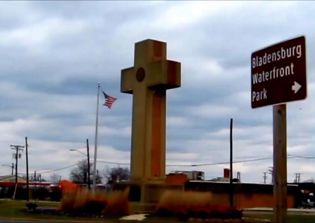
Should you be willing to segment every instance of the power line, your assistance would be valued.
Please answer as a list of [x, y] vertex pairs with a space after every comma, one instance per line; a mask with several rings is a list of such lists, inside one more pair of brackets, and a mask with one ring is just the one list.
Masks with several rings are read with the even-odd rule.
[[56, 172], [66, 169], [73, 167], [77, 165], [77, 163], [63, 167], [55, 169], [49, 170], [37, 171], [37, 173], [41, 173], [41, 174], [45, 173]]
[[[227, 161], [223, 161], [221, 162], [210, 163], [196, 164], [169, 164], [166, 166], [189, 166], [193, 167], [202, 166], [208, 166], [219, 165], [228, 164], [231, 162]], [[233, 161], [233, 163], [240, 163], [253, 162], [258, 161], [272, 159], [269, 157], [261, 157], [263, 158], [258, 158], [242, 160]]]
[[315, 159], [315, 156], [308, 156], [294, 155], [290, 154], [289, 156], [288, 154], [288, 158], [293, 158], [308, 159]]
[[[222, 161], [220, 162], [207, 163], [195, 164], [168, 164], [165, 166], [190, 167], [211, 166], [218, 165], [223, 165], [231, 163], [228, 161]], [[233, 161], [233, 163], [242, 163], [255, 162], [259, 161], [268, 160], [272, 159], [272, 157], [257, 157], [259, 158], [246, 159]], [[38, 171], [40, 173], [45, 173], [56, 172], [73, 167], [77, 165], [78, 164], [74, 164], [55, 169], [50, 170]], [[130, 165], [130, 163], [126, 162], [115, 162], [103, 160], [97, 160], [97, 162], [110, 164], [115, 165]], [[315, 159], [315, 156], [304, 156], [294, 155], [290, 154], [289, 156], [288, 154], [288, 158], [292, 158], [311, 159]]]
[[130, 165], [130, 163], [126, 163], [114, 162], [102, 160], [99, 160], [96, 162], [105, 163], [116, 165]]
[[[229, 164], [229, 161], [224, 161], [220, 162], [209, 163], [197, 164], [169, 164], [166, 166], [189, 166], [193, 167], [200, 166], [209, 166], [218, 165]], [[233, 161], [233, 163], [241, 163], [254, 162], [259, 161], [272, 159], [272, 157], [260, 157], [256, 158], [248, 159]], [[315, 156], [306, 156], [292, 155], [288, 155], [288, 158], [292, 158], [309, 159], [315, 159]]]

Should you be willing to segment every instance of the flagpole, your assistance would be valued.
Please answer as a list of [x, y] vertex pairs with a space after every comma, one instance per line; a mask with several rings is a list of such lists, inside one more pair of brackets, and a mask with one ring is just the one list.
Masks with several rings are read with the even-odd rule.
[[98, 137], [98, 126], [99, 122], [98, 121], [99, 105], [99, 101], [100, 87], [100, 83], [98, 83], [97, 96], [97, 100], [96, 113], [96, 117], [95, 134], [95, 140], [94, 155], [93, 172], [93, 190], [95, 193], [96, 185], [96, 174], [97, 176], [96, 170], [97, 154]]

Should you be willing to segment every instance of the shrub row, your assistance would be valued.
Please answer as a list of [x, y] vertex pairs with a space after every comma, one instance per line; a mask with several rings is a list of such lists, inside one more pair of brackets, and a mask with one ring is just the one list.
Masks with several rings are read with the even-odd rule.
[[158, 204], [156, 209], [155, 214], [159, 216], [176, 217], [180, 218], [182, 220], [186, 220], [190, 218], [197, 218], [206, 219], [210, 218], [231, 219], [240, 219], [242, 216], [242, 212], [234, 208], [231, 208], [224, 205], [216, 204], [212, 201], [211, 193], [204, 192], [182, 191], [166, 191], [162, 196]]
[[128, 190], [122, 191], [116, 191], [108, 192], [100, 191], [92, 192], [88, 190], [83, 188], [75, 191], [71, 191], [65, 192], [61, 201], [60, 211], [71, 215], [80, 216], [97, 216], [116, 217], [126, 215], [130, 213], [130, 210], [128, 200]]

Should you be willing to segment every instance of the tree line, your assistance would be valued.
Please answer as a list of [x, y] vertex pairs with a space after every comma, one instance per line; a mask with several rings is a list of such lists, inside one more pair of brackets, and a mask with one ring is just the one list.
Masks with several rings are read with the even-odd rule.
[[[96, 184], [99, 184], [104, 183], [109, 185], [122, 181], [129, 180], [130, 176], [130, 172], [128, 168], [119, 167], [116, 167], [112, 168], [108, 168], [101, 171], [101, 172], [97, 170], [96, 175]], [[93, 177], [93, 173], [91, 172], [89, 177], [88, 170], [88, 165], [87, 160], [81, 160], [74, 169], [71, 170], [70, 175], [70, 180], [74, 182], [74, 183], [83, 184], [88, 184], [88, 182], [92, 182]], [[92, 168], [93, 163], [90, 163], [90, 171]], [[90, 177], [90, 181], [88, 180]]]

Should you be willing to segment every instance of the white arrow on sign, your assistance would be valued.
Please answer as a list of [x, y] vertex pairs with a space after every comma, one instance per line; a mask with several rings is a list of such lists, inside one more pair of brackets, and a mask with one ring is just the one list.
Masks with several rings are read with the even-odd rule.
[[295, 80], [294, 83], [292, 86], [292, 92], [293, 90], [295, 94], [300, 90], [302, 86], [297, 82]]

